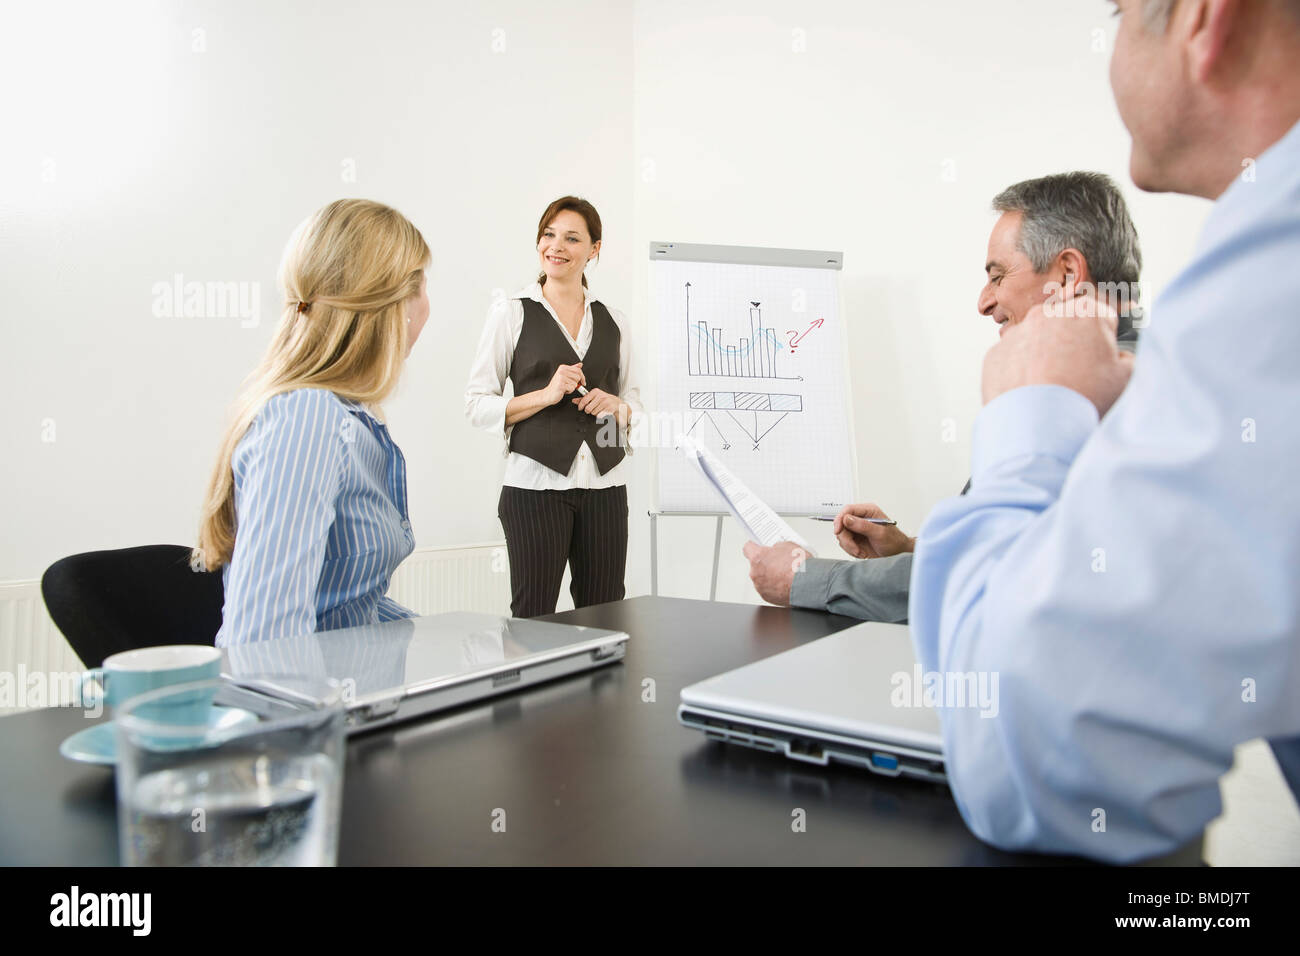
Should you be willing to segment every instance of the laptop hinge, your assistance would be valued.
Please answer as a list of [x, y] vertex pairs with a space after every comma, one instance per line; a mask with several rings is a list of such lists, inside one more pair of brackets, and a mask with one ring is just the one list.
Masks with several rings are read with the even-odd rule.
[[399, 695], [364, 705], [349, 715], [349, 723], [368, 723], [387, 718], [396, 713], [402, 701], [403, 697]]

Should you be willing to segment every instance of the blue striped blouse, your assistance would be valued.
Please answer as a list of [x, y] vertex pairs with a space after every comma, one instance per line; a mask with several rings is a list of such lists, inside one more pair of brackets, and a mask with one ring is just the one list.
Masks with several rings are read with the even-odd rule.
[[405, 460], [385, 427], [361, 405], [319, 388], [303, 388], [279, 394], [269, 399], [235, 449], [232, 459], [237, 527], [233, 556], [224, 570], [225, 602], [216, 644], [221, 647], [413, 616], [412, 612], [386, 597], [392, 572], [415, 548], [408, 514]]

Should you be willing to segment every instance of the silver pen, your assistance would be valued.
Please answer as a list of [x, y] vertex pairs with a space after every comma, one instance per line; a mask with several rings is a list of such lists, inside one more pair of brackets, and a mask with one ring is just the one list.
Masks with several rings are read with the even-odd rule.
[[[854, 515], [849, 515], [849, 517], [879, 525], [888, 526], [897, 526], [897, 521], [892, 519], [878, 518], [866, 518]], [[815, 516], [809, 516], [812, 520], [823, 521], [834, 521], [835, 517]]]

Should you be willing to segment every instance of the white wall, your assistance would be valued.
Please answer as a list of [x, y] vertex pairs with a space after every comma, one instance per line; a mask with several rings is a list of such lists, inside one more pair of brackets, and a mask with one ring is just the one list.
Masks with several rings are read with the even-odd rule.
[[[13, 115], [0, 159], [0, 265], [4, 393], [0, 579], [35, 579], [52, 560], [74, 551], [160, 541], [189, 542], [226, 407], [264, 348], [279, 311], [273, 272], [288, 231], [309, 211], [342, 194], [392, 202], [420, 226], [433, 248], [433, 317], [388, 414], [409, 462], [413, 521], [422, 547], [495, 540], [500, 443], [463, 422], [463, 381], [493, 289], [513, 289], [534, 275], [533, 230], [544, 203], [567, 190], [591, 197], [606, 220], [605, 248], [592, 285], [632, 316], [643, 372], [650, 379], [646, 245], [651, 239], [843, 249], [861, 498], [879, 501], [913, 532], [934, 500], [959, 489], [967, 470], [969, 428], [978, 408], [978, 365], [995, 332], [974, 310], [995, 191], [1018, 179], [1076, 167], [1107, 170], [1125, 185], [1145, 248], [1147, 281], [1162, 286], [1187, 254], [1206, 206], [1196, 200], [1140, 195], [1127, 184], [1127, 144], [1105, 81], [1112, 24], [1105, 4], [777, 2], [403, 4], [101, 3], [64, 1], [11, 12], [0, 67]], [[155, 317], [153, 287], [179, 273], [187, 280], [260, 283], [261, 320]], [[701, 518], [661, 522], [661, 590], [686, 596], [705, 596], [713, 523]], [[651, 456], [635, 457], [628, 593], [647, 592]], [[720, 598], [753, 600], [735, 529], [727, 524]], [[945, 418], [955, 423], [957, 442], [940, 440]]]
[[[407, 456], [412, 517], [420, 547], [501, 539], [495, 508], [502, 464], [500, 441], [468, 427], [462, 410], [466, 375], [494, 288], [513, 291], [536, 276], [535, 228], [548, 201], [571, 190], [591, 198], [610, 225], [593, 286], [622, 303], [631, 298], [632, 142], [631, 6], [588, 0], [553, 6], [523, 3], [105, 3], [61, 1], [8, 7], [0, 46], [0, 79], [6, 92], [5, 147], [0, 153], [0, 280], [4, 343], [0, 356], [4, 395], [0, 580], [37, 578], [52, 560], [76, 551], [158, 542], [190, 543], [226, 409], [265, 347], [279, 313], [274, 269], [295, 223], [329, 200], [353, 194], [392, 203], [418, 224], [432, 248], [431, 318], [389, 411], [392, 432]], [[245, 329], [239, 318], [157, 318], [152, 287], [179, 273], [188, 280], [260, 283], [261, 324]], [[355, 164], [355, 183], [343, 180], [348, 160]], [[206, 49], [193, 50], [198, 29]]]

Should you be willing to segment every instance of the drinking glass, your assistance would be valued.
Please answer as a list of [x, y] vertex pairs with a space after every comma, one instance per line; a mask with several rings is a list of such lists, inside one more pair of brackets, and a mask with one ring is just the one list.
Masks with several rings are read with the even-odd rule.
[[[339, 682], [296, 675], [266, 675], [237, 685], [219, 679], [175, 685], [134, 697], [119, 709], [116, 717], [118, 814], [122, 865], [330, 866], [336, 863], [344, 761], [345, 710]], [[195, 699], [213, 700], [208, 713], [196, 716], [191, 705]]]

